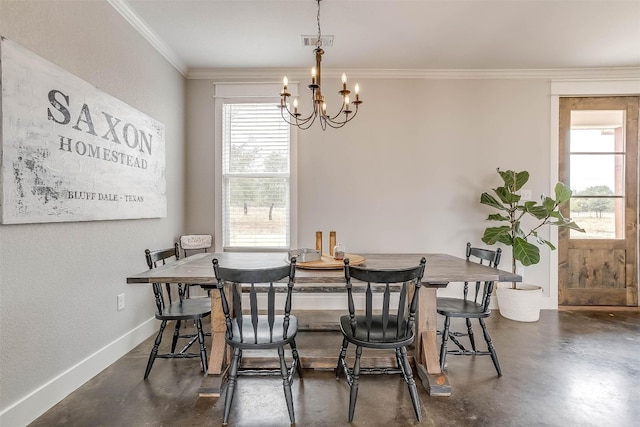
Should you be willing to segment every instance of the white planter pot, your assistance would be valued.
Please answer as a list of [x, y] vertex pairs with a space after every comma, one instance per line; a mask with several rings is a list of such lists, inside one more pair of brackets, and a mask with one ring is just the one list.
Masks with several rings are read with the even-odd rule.
[[504, 317], [512, 320], [524, 322], [535, 322], [539, 320], [541, 306], [542, 304], [542, 294], [543, 290], [540, 286], [522, 284], [518, 284], [516, 289], [511, 289], [511, 283], [498, 283], [497, 296], [500, 314]]

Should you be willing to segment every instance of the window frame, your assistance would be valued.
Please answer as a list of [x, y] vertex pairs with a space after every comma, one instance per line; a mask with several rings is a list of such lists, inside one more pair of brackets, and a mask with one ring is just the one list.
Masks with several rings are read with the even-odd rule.
[[[281, 89], [281, 83], [214, 83], [215, 115], [214, 119], [215, 129], [215, 181], [214, 185], [215, 199], [215, 233], [219, 238], [215, 239], [215, 252], [231, 251], [238, 252], [267, 252], [280, 251], [280, 249], [257, 247], [244, 247], [224, 248], [223, 235], [223, 188], [224, 184], [222, 159], [223, 133], [223, 105], [233, 103], [272, 103], [279, 104], [280, 100], [278, 95]], [[289, 191], [289, 248], [282, 248], [283, 252], [290, 248], [298, 247], [297, 240], [297, 204], [297, 133], [295, 127], [290, 126]], [[297, 93], [297, 85], [289, 85]]]

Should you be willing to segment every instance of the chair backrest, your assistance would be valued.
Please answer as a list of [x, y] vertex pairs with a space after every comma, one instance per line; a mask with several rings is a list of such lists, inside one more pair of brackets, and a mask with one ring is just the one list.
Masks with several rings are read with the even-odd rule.
[[[501, 256], [501, 249], [492, 250], [474, 247], [473, 248], [469, 242], [466, 245], [466, 257], [467, 261], [474, 261], [480, 264], [486, 265], [493, 268], [497, 268], [499, 264]], [[490, 302], [491, 295], [493, 291], [494, 282], [475, 282], [474, 302], [478, 303], [478, 297], [482, 296], [481, 303], [485, 310], [488, 310]], [[469, 283], [465, 281], [464, 288], [464, 299], [468, 300], [468, 287]]]
[[[374, 335], [378, 336], [382, 334], [382, 341], [398, 339], [411, 336], [417, 307], [419, 290], [427, 261], [423, 256], [418, 266], [409, 268], [376, 270], [358, 266], [350, 266], [348, 257], [344, 261], [344, 269], [348, 298], [348, 305], [351, 326], [354, 333], [358, 325], [353, 297], [352, 278], [366, 283], [365, 296], [366, 305], [365, 310], [364, 325], [367, 331], [366, 336], [370, 339], [372, 335], [372, 328], [383, 328], [375, 331]], [[381, 285], [383, 296], [380, 305], [374, 308], [373, 291], [376, 284]], [[398, 304], [395, 316], [391, 310], [391, 293], [398, 293]], [[374, 310], [379, 318], [381, 322], [374, 322]], [[413, 290], [409, 284], [414, 283]], [[379, 310], [381, 314], [377, 314]]]
[[[150, 270], [159, 267], [157, 266], [165, 265], [168, 260], [171, 261], [173, 257], [177, 261], [179, 258], [179, 252], [176, 247], [171, 248], [156, 250], [145, 249], [145, 255], [146, 261]], [[152, 286], [157, 307], [160, 314], [165, 310], [165, 304], [164, 294], [161, 283], [153, 283]], [[170, 304], [172, 303], [171, 288], [170, 283], [165, 283], [166, 293]], [[182, 284], [178, 284], [178, 296], [180, 301], [183, 301], [184, 297], [184, 289]]]
[[189, 235], [184, 235], [180, 236], [179, 242], [179, 246], [182, 250], [185, 257], [191, 254], [200, 251], [207, 252], [211, 248], [213, 243], [213, 239], [212, 235], [204, 234], [191, 234]]
[[[233, 317], [236, 321], [240, 342], [257, 342], [259, 318], [260, 313], [266, 312], [266, 318], [272, 340], [276, 316], [275, 298], [276, 290], [274, 283], [288, 278], [286, 289], [286, 298], [283, 310], [279, 310], [283, 314], [282, 323], [283, 336], [277, 339], [286, 339], [290, 320], [292, 290], [294, 285], [296, 266], [296, 258], [292, 257], [289, 265], [272, 268], [250, 269], [227, 268], [220, 265], [217, 257], [212, 260], [217, 283], [217, 287], [220, 291], [222, 306], [226, 324], [228, 338], [232, 339], [234, 333], [230, 308], [224, 288], [224, 282], [231, 283], [233, 308]], [[242, 284], [249, 288], [249, 299], [250, 325], [244, 325], [243, 318], [242, 295]], [[265, 302], [258, 299], [258, 293], [266, 293], [267, 297]]]

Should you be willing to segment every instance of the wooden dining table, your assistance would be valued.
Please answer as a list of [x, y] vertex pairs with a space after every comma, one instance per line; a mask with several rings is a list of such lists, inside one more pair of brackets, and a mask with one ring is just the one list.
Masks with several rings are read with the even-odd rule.
[[[478, 281], [517, 282], [522, 280], [519, 275], [475, 263], [452, 255], [436, 253], [390, 254], [359, 254], [365, 259], [364, 265], [373, 269], [416, 267], [423, 255], [427, 262], [420, 290], [418, 308], [416, 315], [414, 351], [413, 357], [418, 375], [429, 394], [436, 396], [450, 396], [451, 388], [447, 375], [440, 370], [437, 334], [436, 291], [451, 282], [474, 282]], [[280, 252], [258, 253], [236, 252], [202, 253], [193, 255], [144, 272], [127, 277], [127, 283], [194, 283], [206, 288], [215, 287], [217, 283], [211, 261], [216, 257], [223, 266], [234, 268], [257, 268], [274, 267], [289, 262], [286, 253]], [[308, 269], [298, 268], [296, 272], [294, 292], [313, 293], [346, 292], [343, 269]], [[218, 292], [211, 292], [212, 313], [211, 318], [212, 343], [208, 371], [209, 376], [220, 377], [224, 375], [226, 348], [224, 339], [225, 324]], [[208, 386], [206, 395], [219, 396], [219, 380], [214, 387]], [[337, 356], [325, 362], [329, 368], [335, 366]]]

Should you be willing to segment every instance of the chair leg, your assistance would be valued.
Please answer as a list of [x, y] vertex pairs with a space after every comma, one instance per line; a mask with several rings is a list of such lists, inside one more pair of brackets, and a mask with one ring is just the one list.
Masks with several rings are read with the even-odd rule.
[[473, 330], [470, 318], [466, 318], [465, 321], [466, 321], [467, 331], [471, 347], [474, 352], [476, 351], [475, 341], [474, 336]]
[[176, 322], [172, 340], [171, 351], [171, 353], [175, 353], [175, 349], [180, 335], [180, 332], [181, 320], [177, 320]]
[[229, 373], [227, 388], [225, 395], [225, 404], [223, 418], [223, 425], [227, 425], [232, 402], [235, 390], [237, 379], [240, 350], [239, 348], [234, 348], [234, 352], [230, 368]]
[[200, 345], [200, 354], [202, 365], [203, 371], [206, 375], [208, 368], [207, 354], [206, 350], [204, 334], [203, 329], [202, 321], [199, 317], [196, 321], [196, 324], [198, 340]]
[[296, 370], [298, 374], [299, 378], [303, 379], [303, 374], [302, 367], [297, 349], [296, 345], [295, 340], [292, 340], [290, 344], [294, 361], [296, 364]]
[[289, 415], [290, 420], [291, 424], [295, 424], [295, 420], [293, 402], [292, 394], [291, 389], [291, 385], [288, 376], [288, 370], [284, 356], [284, 347], [278, 347], [278, 353], [280, 361], [280, 365], [281, 373], [283, 380], [283, 387]]
[[154, 345], [150, 354], [147, 366], [144, 375], [144, 379], [147, 379], [149, 375], [156, 357], [158, 352], [159, 346], [161, 342], [163, 333], [166, 326], [167, 321], [163, 320], [161, 323], [160, 328], [155, 340]]
[[479, 321], [482, 328], [485, 340], [493, 362], [498, 375], [498, 376], [502, 376], [501, 370], [496, 351], [486, 326], [485, 320], [482, 318], [480, 318]]
[[346, 355], [346, 351], [348, 346], [348, 342], [345, 337], [344, 339], [343, 337], [343, 342], [341, 348], [336, 368], [335, 370], [336, 380], [338, 380], [340, 375], [341, 370], [343, 370], [346, 365], [345, 359]]
[[422, 417], [416, 384], [414, 379], [410, 365], [408, 361], [406, 347], [402, 346], [399, 350], [401, 355], [402, 367], [403, 375], [406, 383], [407, 383], [415, 414], [418, 421], [421, 421]]
[[445, 317], [443, 333], [442, 334], [442, 340], [440, 352], [440, 367], [443, 372], [445, 368], [447, 349], [447, 343], [449, 336], [450, 320], [449, 316]]
[[353, 421], [354, 414], [357, 397], [359, 381], [360, 369], [360, 362], [362, 351], [362, 346], [357, 346], [356, 351], [356, 355], [355, 362], [353, 370], [352, 381], [350, 393], [349, 412], [348, 421], [351, 422]]
[[397, 364], [399, 369], [400, 369], [404, 379], [405, 379], [406, 382], [406, 373], [403, 361], [402, 360], [402, 354], [400, 348], [396, 348], [395, 351]]

